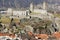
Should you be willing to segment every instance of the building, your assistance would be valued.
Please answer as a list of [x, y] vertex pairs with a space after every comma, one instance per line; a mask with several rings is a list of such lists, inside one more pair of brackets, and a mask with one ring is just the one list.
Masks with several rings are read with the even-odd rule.
[[42, 3], [38, 4], [37, 4], [36, 8], [42, 9], [43, 7]]
[[13, 9], [12, 8], [8, 8], [7, 13], [7, 15], [13, 15]]
[[43, 6], [41, 5], [43, 8], [39, 9], [41, 8], [34, 8], [37, 6], [34, 6], [31, 2], [30, 7], [30, 11], [34, 13], [38, 13], [47, 14], [47, 3], [45, 2], [43, 2]]
[[47, 14], [47, 10], [41, 9], [34, 9], [34, 13], [46, 14]]
[[28, 16], [29, 14], [29, 10], [14, 10], [13, 12], [13, 16]]
[[47, 4], [44, 0], [43, 5], [43, 9], [47, 9]]
[[30, 11], [33, 11], [34, 7], [33, 3], [31, 3], [30, 6]]
[[8, 8], [7, 13], [7, 15], [12, 16], [28, 16], [29, 14], [29, 10], [15, 10], [11, 8]]

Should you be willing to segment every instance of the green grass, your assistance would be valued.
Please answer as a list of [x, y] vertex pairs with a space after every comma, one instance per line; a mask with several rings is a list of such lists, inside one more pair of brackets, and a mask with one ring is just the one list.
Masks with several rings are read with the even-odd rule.
[[[1, 17], [0, 21], [4, 24], [7, 24], [11, 22], [11, 19], [7, 17]], [[14, 18], [14, 22], [19, 22], [20, 20], [16, 18]]]
[[56, 14], [58, 13], [54, 14], [55, 17], [59, 17], [60, 19], [60, 14]]
[[2, 17], [1, 17], [0, 21], [5, 24], [8, 23], [10, 23], [11, 18], [10, 20], [10, 18]]
[[14, 22], [20, 22], [20, 19], [14, 18]]

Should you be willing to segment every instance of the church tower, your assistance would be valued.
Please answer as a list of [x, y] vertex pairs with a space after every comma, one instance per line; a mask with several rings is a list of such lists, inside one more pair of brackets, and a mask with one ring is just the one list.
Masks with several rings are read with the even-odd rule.
[[43, 4], [43, 9], [47, 9], [47, 2], [44, 1]]
[[30, 6], [30, 11], [32, 12], [34, 8], [33, 3], [31, 3]]

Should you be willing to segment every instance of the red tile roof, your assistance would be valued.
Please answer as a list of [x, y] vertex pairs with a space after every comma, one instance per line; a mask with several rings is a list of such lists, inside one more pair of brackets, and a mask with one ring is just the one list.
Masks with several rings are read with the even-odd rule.
[[0, 36], [8, 36], [12, 38], [13, 38], [17, 37], [13, 34], [5, 33], [0, 33]]
[[34, 36], [42, 39], [44, 39], [48, 38], [48, 35], [47, 34], [37, 34]]
[[60, 38], [60, 32], [56, 32], [52, 34], [53, 37]]

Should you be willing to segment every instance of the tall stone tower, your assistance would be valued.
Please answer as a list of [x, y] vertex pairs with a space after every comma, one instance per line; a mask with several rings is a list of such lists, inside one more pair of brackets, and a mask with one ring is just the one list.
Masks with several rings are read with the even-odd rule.
[[30, 11], [32, 12], [34, 8], [33, 3], [31, 3], [30, 6]]
[[44, 1], [43, 4], [43, 9], [47, 9], [47, 2]]
[[8, 15], [12, 16], [13, 14], [13, 9], [12, 8], [8, 8], [7, 12], [7, 16]]

